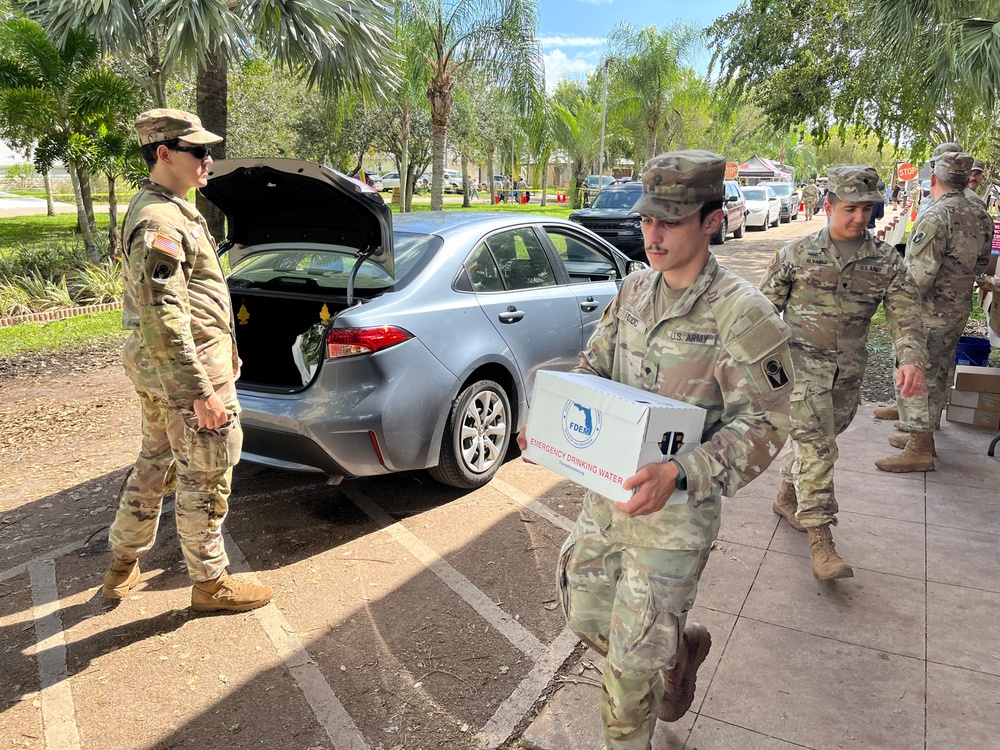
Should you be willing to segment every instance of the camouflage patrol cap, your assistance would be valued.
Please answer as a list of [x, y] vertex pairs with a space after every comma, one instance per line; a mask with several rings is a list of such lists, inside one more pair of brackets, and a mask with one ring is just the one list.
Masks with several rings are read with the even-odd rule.
[[176, 109], [153, 109], [140, 114], [134, 122], [140, 146], [157, 143], [173, 139], [182, 139], [194, 145], [208, 145], [221, 142], [224, 138], [206, 130], [202, 125], [200, 118], [190, 113]]
[[948, 152], [938, 156], [935, 163], [934, 171], [935, 175], [955, 175], [968, 177], [971, 172], [974, 161], [972, 157], [965, 153], [954, 153]]
[[978, 171], [983, 173], [985, 170], [985, 164], [982, 160], [978, 159], [974, 159], [973, 164], [971, 171], [974, 172]]
[[878, 174], [874, 168], [861, 165], [841, 165], [829, 169], [827, 173], [828, 179], [828, 190], [843, 201], [852, 202], [879, 202], [883, 200], [883, 196], [877, 187], [879, 180]]
[[707, 201], [722, 200], [725, 196], [725, 160], [717, 154], [702, 150], [690, 150], [660, 154], [647, 161], [642, 172], [643, 194], [632, 208], [632, 213], [668, 220], [683, 219], [697, 212]]
[[963, 151], [962, 147], [957, 143], [953, 142], [946, 142], [940, 144], [933, 150], [931, 158], [932, 161], [944, 153], [958, 153]]

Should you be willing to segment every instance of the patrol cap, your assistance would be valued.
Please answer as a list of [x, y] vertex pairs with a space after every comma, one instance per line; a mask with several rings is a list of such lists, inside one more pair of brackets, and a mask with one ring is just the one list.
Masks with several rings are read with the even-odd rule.
[[985, 164], [982, 160], [978, 159], [974, 159], [973, 164], [971, 171], [974, 172], [978, 171], [983, 173], [985, 170]]
[[948, 152], [938, 156], [935, 163], [934, 171], [935, 175], [952, 175], [968, 177], [973, 167], [974, 161], [972, 157], [965, 153], [954, 153]]
[[877, 187], [879, 180], [878, 174], [874, 168], [860, 165], [842, 165], [830, 168], [827, 172], [828, 180], [828, 190], [841, 200], [849, 202], [882, 202], [883, 194]]
[[807, 181], [810, 185], [815, 184], [815, 179], [811, 178]]
[[202, 125], [199, 116], [177, 109], [153, 109], [140, 114], [134, 122], [140, 146], [157, 143], [173, 139], [182, 139], [194, 145], [208, 145], [221, 142], [224, 138], [206, 130]]
[[699, 211], [706, 202], [724, 199], [725, 160], [717, 154], [701, 149], [660, 154], [647, 161], [642, 172], [643, 195], [632, 207], [632, 213], [668, 220], [683, 219]]
[[945, 153], [958, 153], [964, 151], [959, 144], [954, 142], [946, 142], [938, 145], [933, 151], [930, 159], [929, 164], [932, 169], [934, 168], [937, 157]]

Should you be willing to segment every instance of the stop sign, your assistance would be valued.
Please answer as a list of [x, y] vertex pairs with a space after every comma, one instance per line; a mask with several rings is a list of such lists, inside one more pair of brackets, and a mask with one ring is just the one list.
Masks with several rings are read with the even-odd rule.
[[735, 162], [727, 162], [725, 170], [725, 179], [733, 180], [738, 177], [739, 168], [739, 164]]
[[918, 169], [909, 163], [901, 163], [898, 167], [897, 171], [898, 179], [904, 181], [908, 181], [917, 177]]

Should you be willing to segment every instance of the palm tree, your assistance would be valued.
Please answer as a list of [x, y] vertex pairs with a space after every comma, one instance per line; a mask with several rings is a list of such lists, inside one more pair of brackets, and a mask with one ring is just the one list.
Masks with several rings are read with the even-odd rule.
[[937, 101], [965, 90], [992, 110], [1000, 98], [1000, 2], [996, 0], [870, 0], [864, 17], [875, 27], [879, 39], [889, 41], [894, 48], [914, 48], [922, 51], [920, 58], [927, 62], [925, 83], [929, 102]]
[[538, 179], [538, 170], [541, 169], [541, 206], [547, 206], [548, 166], [551, 155], [553, 142], [552, 105], [546, 94], [543, 86], [536, 93], [532, 100], [530, 108], [522, 126], [528, 140], [528, 152], [537, 165], [535, 179]]
[[[228, 119], [226, 79], [229, 60], [247, 57], [257, 49], [276, 61], [279, 67], [299, 73], [326, 92], [356, 90], [368, 96], [383, 94], [395, 85], [395, 77], [389, 66], [391, 18], [383, 0], [302, 0], [279, 3], [269, 0], [159, 0], [151, 3], [132, 0], [27, 0], [26, 9], [39, 18], [61, 39], [77, 28], [89, 29], [107, 51], [139, 50], [144, 54], [148, 68], [151, 100], [156, 107], [166, 107], [165, 83], [178, 65], [198, 69], [197, 111], [205, 127], [225, 137]], [[210, 203], [198, 200], [214, 233], [221, 234], [223, 218]], [[225, 142], [213, 148], [213, 154], [225, 159]]]
[[447, 8], [442, 0], [405, 0], [400, 8], [415, 32], [408, 42], [425, 61], [431, 72], [431, 80], [426, 92], [430, 102], [434, 137], [432, 176], [431, 210], [440, 210], [443, 205], [443, 180], [448, 122], [453, 102], [454, 88], [460, 75], [477, 71], [488, 73], [497, 86], [510, 92], [519, 108], [526, 107], [541, 78], [541, 54], [535, 35], [537, 20], [537, 2], [533, 0], [449, 0]]
[[46, 173], [57, 159], [65, 160], [74, 187], [79, 224], [88, 258], [97, 263], [98, 257], [94, 236], [96, 228], [90, 191], [91, 167], [101, 162], [95, 139], [99, 133], [117, 129], [122, 120], [135, 114], [138, 100], [128, 81], [108, 70], [98, 67], [99, 51], [97, 41], [83, 30], [75, 29], [58, 46], [38, 22], [23, 18], [16, 18], [0, 24], [0, 138], [23, 149], [35, 144], [35, 163], [40, 172]]
[[641, 120], [646, 138], [645, 160], [657, 153], [657, 137], [663, 127], [671, 110], [671, 100], [683, 79], [684, 65], [700, 35], [688, 25], [678, 24], [662, 30], [653, 24], [638, 30], [632, 25], [624, 22], [614, 28], [609, 37], [609, 55], [616, 60], [611, 69], [621, 89], [628, 92], [623, 104], [627, 110], [634, 112]]
[[582, 186], [589, 169], [600, 149], [601, 104], [585, 96], [580, 96], [570, 108], [559, 104], [553, 104], [553, 131], [556, 142], [563, 148], [569, 160], [573, 174], [571, 194], [571, 206], [579, 209]]

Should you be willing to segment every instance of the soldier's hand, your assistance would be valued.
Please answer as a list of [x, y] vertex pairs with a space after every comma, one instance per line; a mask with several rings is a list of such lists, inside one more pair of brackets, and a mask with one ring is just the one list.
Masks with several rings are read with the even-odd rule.
[[211, 396], [206, 399], [199, 399], [194, 401], [194, 409], [198, 422], [199, 429], [217, 429], [226, 423], [229, 419], [228, 414], [223, 401], [215, 392]]
[[896, 383], [900, 390], [900, 394], [905, 398], [909, 398], [919, 396], [923, 394], [925, 386], [925, 379], [923, 371], [913, 365], [901, 365], [898, 370], [897, 374]]
[[233, 377], [234, 381], [239, 380], [241, 374], [241, 370], [243, 362], [241, 358], [238, 357], [236, 367], [233, 372]]
[[654, 513], [662, 509], [673, 492], [678, 475], [677, 465], [672, 462], [650, 464], [641, 468], [636, 474], [626, 479], [622, 485], [625, 490], [636, 489], [635, 493], [629, 501], [619, 507], [631, 517], [635, 517]]
[[[526, 450], [528, 446], [526, 435], [526, 425], [520, 428], [516, 437], [516, 440], [518, 447], [522, 452]], [[535, 462], [527, 459], [522, 456], [522, 460], [528, 463], [534, 464]]]

